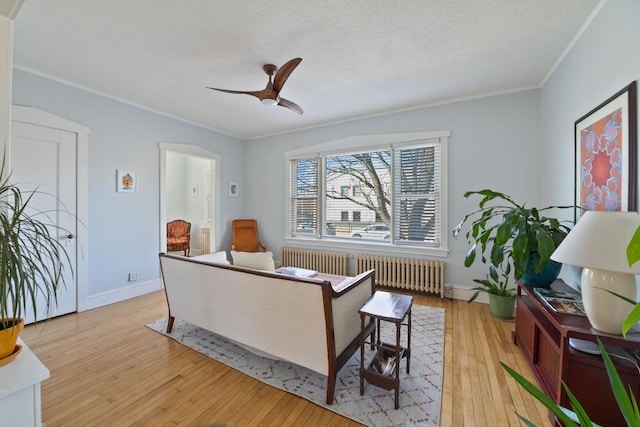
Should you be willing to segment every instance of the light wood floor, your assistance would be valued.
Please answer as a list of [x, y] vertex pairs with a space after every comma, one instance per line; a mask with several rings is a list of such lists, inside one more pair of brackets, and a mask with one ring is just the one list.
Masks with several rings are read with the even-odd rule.
[[[163, 292], [156, 293], [81, 313], [69, 315], [26, 328], [21, 337], [49, 369], [52, 377], [42, 384], [43, 420], [47, 426], [208, 426], [216, 424], [231, 426], [355, 426], [359, 424], [305, 400], [256, 381], [147, 328], [144, 324], [168, 314]], [[441, 426], [520, 426], [515, 410], [539, 426], [551, 426], [546, 410], [506, 375], [499, 363], [503, 361], [533, 381], [532, 373], [520, 351], [512, 342], [511, 336], [515, 323], [492, 318], [487, 305], [460, 301], [443, 301], [436, 297], [416, 296], [413, 303], [446, 308], [445, 363]]]

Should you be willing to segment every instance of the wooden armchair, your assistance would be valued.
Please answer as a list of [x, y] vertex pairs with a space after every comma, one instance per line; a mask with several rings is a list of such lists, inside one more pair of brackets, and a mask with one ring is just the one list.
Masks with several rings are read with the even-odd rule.
[[167, 223], [167, 251], [184, 251], [184, 256], [189, 256], [190, 252], [190, 231], [191, 223], [183, 220], [175, 220]]
[[231, 249], [235, 251], [244, 252], [259, 252], [262, 248], [262, 251], [266, 251], [266, 245], [258, 240], [257, 220], [253, 219], [237, 219], [232, 221], [232, 244]]

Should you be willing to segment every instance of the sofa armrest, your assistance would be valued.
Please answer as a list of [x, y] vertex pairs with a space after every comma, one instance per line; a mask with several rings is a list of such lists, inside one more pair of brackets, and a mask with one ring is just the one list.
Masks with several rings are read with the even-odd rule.
[[[343, 295], [356, 287], [366, 280], [370, 277], [372, 278], [372, 283], [375, 283], [374, 276], [374, 270], [368, 270], [354, 277], [347, 277], [340, 282], [336, 284], [332, 284], [332, 289], [331, 294], [333, 298], [337, 298]], [[372, 288], [372, 294], [373, 292], [373, 286]]]

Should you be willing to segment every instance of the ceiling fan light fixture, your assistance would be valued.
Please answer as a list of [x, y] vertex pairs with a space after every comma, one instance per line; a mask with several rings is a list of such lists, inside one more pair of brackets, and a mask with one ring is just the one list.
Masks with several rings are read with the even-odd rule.
[[269, 98], [265, 98], [260, 101], [265, 105], [272, 106], [274, 106], [278, 104], [278, 100], [277, 99]]

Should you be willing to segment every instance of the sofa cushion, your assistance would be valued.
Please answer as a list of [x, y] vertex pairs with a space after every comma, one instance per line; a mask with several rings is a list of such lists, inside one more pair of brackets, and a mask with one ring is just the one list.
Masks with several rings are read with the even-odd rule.
[[193, 259], [199, 260], [212, 263], [226, 265], [230, 265], [230, 263], [227, 259], [227, 255], [225, 251], [221, 251], [217, 252], [211, 253], [190, 257]]
[[269, 251], [265, 252], [257, 252], [253, 253], [249, 252], [243, 252], [231, 251], [231, 255], [233, 260], [233, 264], [236, 266], [265, 271], [274, 272], [275, 268], [272, 252]]

